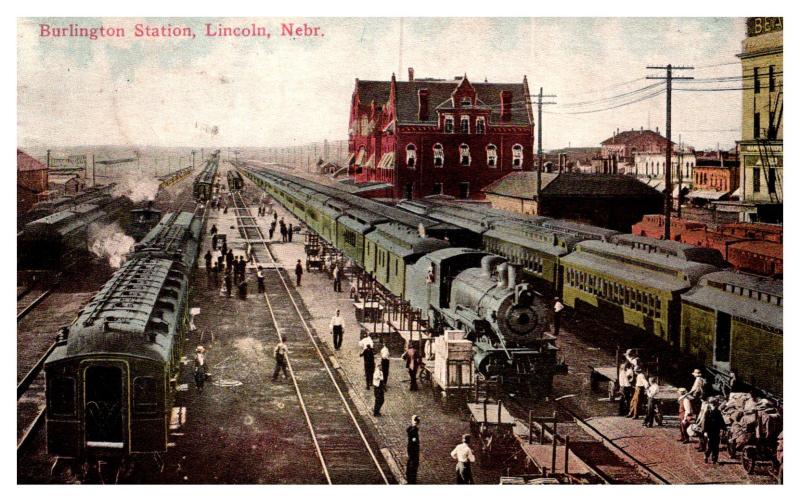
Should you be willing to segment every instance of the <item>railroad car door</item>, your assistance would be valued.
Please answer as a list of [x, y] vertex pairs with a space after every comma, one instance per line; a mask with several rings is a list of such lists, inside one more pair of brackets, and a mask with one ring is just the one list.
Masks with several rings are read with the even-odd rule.
[[715, 340], [714, 347], [714, 363], [717, 368], [723, 370], [728, 370], [730, 365], [731, 325], [731, 315], [717, 310], [716, 315]]
[[84, 405], [85, 427], [85, 443], [87, 448], [123, 449], [125, 440], [124, 424], [125, 426], [124, 412], [126, 412], [123, 367], [110, 365], [91, 365], [84, 370]]

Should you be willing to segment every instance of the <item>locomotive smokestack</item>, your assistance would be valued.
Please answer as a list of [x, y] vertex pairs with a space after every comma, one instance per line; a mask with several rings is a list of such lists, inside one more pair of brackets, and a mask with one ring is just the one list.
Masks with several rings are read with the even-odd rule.
[[490, 255], [482, 257], [481, 264], [482, 272], [483, 276], [490, 277], [492, 273], [492, 270], [496, 263], [503, 260], [501, 257], [493, 255]]
[[516, 286], [516, 266], [508, 263], [507, 267], [508, 283], [507, 287], [512, 290], [514, 290]]
[[508, 269], [508, 263], [502, 263], [497, 267], [498, 277], [498, 288], [503, 289], [507, 287]]

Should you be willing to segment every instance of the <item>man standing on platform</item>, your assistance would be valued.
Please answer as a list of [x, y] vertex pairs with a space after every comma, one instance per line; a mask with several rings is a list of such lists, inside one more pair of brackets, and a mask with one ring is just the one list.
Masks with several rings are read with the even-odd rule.
[[337, 308], [335, 315], [331, 319], [329, 327], [332, 334], [333, 342], [334, 349], [338, 351], [340, 348], [342, 343], [344, 326], [344, 321], [340, 314], [340, 310]]
[[365, 343], [365, 344], [360, 355], [364, 360], [364, 371], [366, 384], [366, 388], [370, 389], [373, 379], [375, 368], [374, 352], [372, 343]]
[[656, 401], [656, 396], [660, 389], [655, 377], [651, 376], [649, 379], [649, 385], [646, 390], [647, 400], [646, 415], [642, 426], [652, 427], [654, 421], [661, 425], [662, 423], [662, 417]]
[[260, 265], [258, 267], [257, 276], [258, 292], [262, 295], [265, 291], [265, 279], [262, 266]]
[[209, 274], [211, 271], [211, 267], [212, 257], [211, 250], [208, 250], [204, 257], [205, 260], [206, 270]]
[[708, 401], [708, 406], [702, 426], [707, 439], [707, 443], [705, 452], [704, 460], [707, 464], [710, 456], [713, 463], [717, 464], [718, 460], [720, 437], [721, 432], [725, 427], [725, 422], [722, 414], [718, 407], [718, 401], [716, 397], [711, 397]]
[[420, 364], [421, 358], [413, 344], [409, 343], [409, 347], [402, 357], [406, 361], [406, 365], [410, 378], [410, 391], [418, 391], [417, 382], [417, 373]]
[[378, 369], [374, 371], [372, 383], [374, 394], [375, 401], [374, 402], [373, 414], [376, 418], [381, 416], [380, 410], [384, 402], [384, 397], [383, 376], [381, 371], [382, 370]]
[[287, 234], [288, 242], [291, 243], [292, 241], [294, 230], [293, 224], [291, 223], [288, 224]]
[[559, 297], [556, 296], [554, 306], [554, 335], [557, 336], [559, 335], [560, 325], [560, 319], [564, 306]]
[[406, 468], [406, 477], [407, 483], [412, 485], [417, 483], [417, 474], [419, 465], [420, 453], [419, 431], [420, 417], [414, 414], [411, 419], [411, 425], [406, 429], [408, 438], [407, 447], [408, 460]]
[[383, 377], [383, 382], [382, 384], [385, 392], [387, 386], [389, 373], [390, 359], [390, 355], [389, 350], [385, 343], [384, 344], [380, 351], [381, 359], [381, 370]]
[[341, 271], [337, 263], [334, 268], [332, 273], [333, 275], [333, 286], [334, 292], [341, 292]]
[[300, 259], [298, 259], [295, 267], [296, 283], [298, 287], [301, 286], [301, 282], [303, 273], [303, 267]]
[[456, 481], [457, 484], [474, 484], [471, 471], [471, 464], [476, 461], [474, 454], [469, 445], [470, 443], [470, 435], [463, 435], [462, 439], [462, 443], [455, 447], [451, 453], [451, 457], [458, 461], [456, 469], [457, 474]]

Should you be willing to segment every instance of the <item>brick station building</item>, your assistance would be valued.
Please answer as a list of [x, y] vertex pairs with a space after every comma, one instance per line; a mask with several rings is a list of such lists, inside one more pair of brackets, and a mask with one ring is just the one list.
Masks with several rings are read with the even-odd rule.
[[18, 149], [17, 152], [17, 213], [21, 214], [29, 210], [39, 200], [39, 196], [48, 190], [48, 167], [26, 153]]
[[533, 163], [533, 137], [534, 127], [531, 108], [527, 98], [529, 91], [526, 77], [519, 83], [471, 83], [466, 76], [452, 80], [416, 79], [410, 67], [408, 81], [398, 81], [393, 74], [390, 81], [356, 81], [351, 103], [348, 164], [350, 176], [357, 182], [381, 182], [390, 185], [391, 199], [414, 198], [442, 194], [464, 199], [482, 199], [484, 187], [511, 172], [531, 170]]

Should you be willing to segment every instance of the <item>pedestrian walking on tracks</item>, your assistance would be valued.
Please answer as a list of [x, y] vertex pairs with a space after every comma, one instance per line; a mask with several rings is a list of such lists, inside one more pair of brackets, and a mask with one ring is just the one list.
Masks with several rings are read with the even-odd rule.
[[300, 259], [298, 259], [295, 268], [296, 282], [297, 286], [301, 286], [301, 282], [303, 273], [303, 267]]
[[345, 324], [339, 309], [337, 309], [334, 316], [331, 319], [329, 326], [332, 336], [333, 343], [334, 349], [338, 351], [342, 345], [343, 333]]
[[470, 447], [470, 435], [463, 435], [462, 439], [462, 443], [455, 447], [451, 453], [451, 457], [458, 461], [456, 468], [456, 484], [474, 484], [470, 465], [476, 461], [473, 451]]
[[207, 373], [205, 359], [205, 348], [200, 344], [196, 349], [194, 360], [194, 380], [199, 393], [202, 393], [204, 388], [204, 384], [207, 377]]
[[413, 415], [411, 419], [411, 425], [407, 427], [407, 449], [408, 459], [406, 467], [406, 477], [407, 483], [412, 485], [417, 483], [417, 474], [419, 466], [420, 452], [419, 429], [420, 419], [418, 415]]
[[421, 361], [421, 357], [412, 343], [408, 348], [402, 357], [406, 362], [406, 366], [410, 377], [410, 391], [418, 391], [417, 380], [417, 374]]
[[373, 416], [378, 417], [382, 416], [380, 411], [384, 402], [384, 394], [383, 377], [382, 373], [380, 369], [374, 370], [372, 383], [374, 394], [374, 399]]
[[292, 241], [294, 230], [293, 224], [289, 222], [287, 230], [287, 234], [288, 242], [291, 243]]
[[288, 379], [288, 347], [285, 343], [286, 339], [284, 336], [280, 336], [280, 342], [273, 348], [273, 353], [275, 360], [275, 366], [272, 377], [272, 381], [276, 381], [280, 372], [283, 372], [284, 379]]
[[259, 294], [261, 294], [265, 293], [265, 280], [262, 266], [258, 266], [257, 274], [257, 278], [258, 290]]
[[364, 370], [366, 385], [366, 389], [370, 389], [372, 384], [375, 367], [374, 352], [372, 343], [366, 344], [365, 345], [360, 354], [360, 355], [364, 360]]
[[389, 373], [390, 363], [390, 353], [388, 348], [385, 343], [384, 344], [380, 351], [381, 370], [383, 377], [383, 386], [385, 391], [387, 386]]
[[559, 335], [560, 327], [560, 321], [562, 313], [564, 306], [559, 297], [556, 296], [554, 306], [554, 335], [557, 336]]

